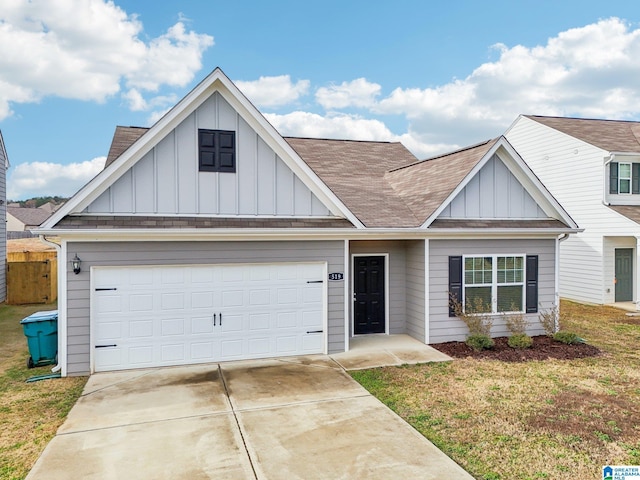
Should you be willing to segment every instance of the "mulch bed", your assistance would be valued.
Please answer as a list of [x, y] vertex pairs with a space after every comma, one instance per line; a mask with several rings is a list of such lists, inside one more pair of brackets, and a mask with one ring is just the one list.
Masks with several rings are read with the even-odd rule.
[[598, 356], [602, 353], [597, 347], [586, 344], [567, 345], [556, 341], [546, 336], [535, 336], [532, 347], [525, 349], [518, 349], [507, 346], [508, 337], [502, 337], [494, 338], [495, 344], [494, 348], [490, 350], [476, 351], [462, 342], [450, 342], [432, 345], [436, 349], [454, 358], [470, 358], [496, 360], [508, 362], [522, 362], [534, 360], [559, 359], [564, 360]]

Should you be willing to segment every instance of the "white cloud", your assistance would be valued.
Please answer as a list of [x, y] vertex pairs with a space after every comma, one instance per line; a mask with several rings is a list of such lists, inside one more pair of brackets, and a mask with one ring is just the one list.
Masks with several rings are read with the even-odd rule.
[[310, 80], [299, 80], [294, 83], [289, 75], [281, 75], [279, 76], [261, 76], [258, 80], [252, 81], [235, 81], [236, 86], [256, 105], [262, 107], [273, 107], [285, 105], [296, 101], [302, 96], [306, 95], [309, 89]]
[[400, 114], [410, 119], [412, 130], [422, 132], [422, 139], [462, 145], [501, 134], [520, 113], [626, 119], [636, 117], [640, 112], [640, 90], [636, 79], [640, 77], [640, 29], [632, 30], [628, 24], [616, 17], [578, 28], [567, 30], [548, 40], [546, 45], [529, 48], [519, 45], [510, 48], [502, 44], [494, 45], [499, 53], [499, 60], [478, 66], [467, 78], [432, 88], [418, 89], [398, 88], [371, 109], [379, 115]]
[[92, 160], [64, 165], [50, 162], [38, 162], [24, 163], [11, 168], [7, 180], [7, 199], [18, 200], [39, 196], [55, 195], [64, 196], [71, 196], [104, 168], [106, 157], [102, 156]]
[[339, 85], [333, 85], [329, 87], [321, 87], [316, 92], [316, 101], [326, 109], [330, 109], [352, 107], [369, 107], [374, 105], [376, 98], [380, 95], [381, 87], [379, 84], [369, 82], [364, 78], [359, 78], [348, 82], [344, 82]]
[[122, 83], [139, 91], [156, 91], [161, 85], [182, 86], [189, 82], [200, 68], [203, 51], [213, 44], [213, 37], [185, 30], [184, 23], [179, 22], [168, 29], [166, 33], [145, 43], [142, 38], [143, 26], [135, 15], [130, 15], [109, 0], [55, 0], [24, 1], [4, 2], [0, 15], [0, 92], [0, 120], [11, 114], [11, 104], [37, 101], [46, 96], [50, 96], [102, 102], [120, 91]]

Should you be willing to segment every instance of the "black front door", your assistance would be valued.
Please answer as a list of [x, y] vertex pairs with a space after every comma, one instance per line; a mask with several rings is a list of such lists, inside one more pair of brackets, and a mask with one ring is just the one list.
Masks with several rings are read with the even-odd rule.
[[385, 271], [385, 256], [370, 256], [362, 257], [354, 257], [354, 334], [385, 333]]

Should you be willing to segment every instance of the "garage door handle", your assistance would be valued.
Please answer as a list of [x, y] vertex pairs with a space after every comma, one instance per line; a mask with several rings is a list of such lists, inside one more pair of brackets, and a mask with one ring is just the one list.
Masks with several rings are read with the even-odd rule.
[[220, 318], [219, 325], [222, 326], [222, 313], [220, 313]]
[[318, 333], [323, 333], [323, 330], [316, 330], [314, 331], [308, 331], [305, 333], [309, 334]]
[[316, 280], [312, 281], [307, 281], [308, 284], [315, 283], [313, 284], [318, 283], [323, 283], [323, 280]]
[[115, 291], [118, 289], [114, 287], [112, 288], [96, 288], [95, 291]]
[[117, 347], [117, 344], [110, 344], [108, 345], [96, 345], [95, 348], [104, 348], [113, 347]]
[[216, 321], [217, 315], [218, 314], [214, 313], [213, 318], [213, 326], [216, 326]]

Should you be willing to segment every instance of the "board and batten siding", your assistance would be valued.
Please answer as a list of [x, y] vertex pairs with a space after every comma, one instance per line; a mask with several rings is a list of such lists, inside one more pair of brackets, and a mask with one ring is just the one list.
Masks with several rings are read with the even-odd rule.
[[[351, 255], [358, 254], [358, 255], [367, 254], [374, 256], [377, 254], [388, 254], [389, 261], [387, 274], [388, 282], [385, 287], [388, 291], [389, 304], [388, 307], [389, 317], [387, 320], [389, 334], [401, 334], [406, 333], [406, 262], [405, 241], [350, 241], [350, 251]], [[353, 255], [350, 264], [351, 273], [350, 278], [355, 278], [353, 271]], [[351, 290], [353, 292], [353, 284]], [[350, 304], [353, 307], [352, 301]]]
[[422, 342], [425, 341], [425, 240], [406, 241], [406, 333], [412, 337]]
[[[212, 215], [283, 216], [329, 216], [330, 212], [322, 203], [217, 91], [154, 147], [127, 172], [84, 210], [88, 213], [119, 214]], [[236, 132], [236, 172], [199, 172], [198, 159], [198, 129], [210, 129], [231, 130]]]
[[608, 189], [608, 170], [604, 165], [609, 152], [524, 117], [520, 117], [507, 133], [506, 138], [552, 194], [560, 203], [584, 232], [572, 235], [560, 245], [560, 296], [579, 301], [603, 304], [608, 302], [607, 289], [611, 289], [611, 279], [607, 279], [604, 265], [603, 236], [640, 236], [640, 225], [618, 214], [603, 204], [605, 192], [605, 182]]
[[[429, 240], [429, 340], [432, 344], [453, 341], [464, 341], [469, 332], [466, 326], [459, 318], [449, 316], [449, 256], [479, 255], [508, 255], [513, 254], [538, 255], [538, 293], [539, 309], [550, 309], [555, 301], [555, 239], [506, 239], [502, 240]], [[544, 333], [537, 313], [525, 315], [530, 324], [527, 331], [531, 335], [539, 335]], [[504, 319], [495, 314], [491, 335], [495, 337], [509, 335]]]
[[[325, 262], [329, 272], [344, 272], [344, 243], [340, 241], [304, 241], [248, 242], [82, 242], [67, 244], [67, 251], [70, 256], [77, 254], [82, 260], [82, 272], [76, 276], [67, 265], [67, 375], [88, 375], [90, 368], [90, 268], [96, 266], [208, 265], [238, 263]], [[344, 352], [344, 282], [328, 282], [328, 353]]]
[[489, 160], [444, 210], [438, 218], [503, 218], [516, 219], [547, 218], [547, 216], [532, 197], [496, 154], [492, 156]]

